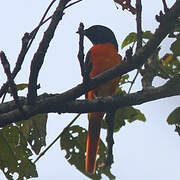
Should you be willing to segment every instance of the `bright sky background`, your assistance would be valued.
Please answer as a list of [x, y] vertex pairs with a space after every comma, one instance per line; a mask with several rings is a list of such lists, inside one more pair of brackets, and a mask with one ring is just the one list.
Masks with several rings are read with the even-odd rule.
[[[157, 179], [170, 180], [180, 180], [179, 166], [180, 158], [179, 154], [180, 150], [180, 138], [174, 131], [175, 127], [167, 125], [166, 120], [170, 112], [180, 105], [180, 97], [173, 97], [147, 103], [136, 107], [146, 115], [147, 123], [137, 122], [131, 124], [127, 124], [120, 132], [114, 134], [115, 141], [114, 150], [115, 162], [112, 167], [112, 172], [116, 177], [116, 179], [127, 180], [152, 180]], [[45, 92], [50, 93], [60, 93], [73, 87], [82, 81], [77, 57], [78, 47], [78, 36], [76, 32], [80, 22], [84, 22], [85, 28], [95, 24], [101, 24], [110, 27], [114, 32], [118, 40], [120, 46], [124, 38], [131, 32], [136, 31], [136, 27], [135, 16], [131, 15], [128, 11], [122, 11], [120, 6], [117, 10], [112, 0], [85, 0], [66, 10], [63, 19], [59, 25], [54, 38], [49, 47], [38, 81], [41, 85], [41, 89], [37, 92], [41, 94]], [[47, 0], [40, 1], [34, 0], [29, 1], [19, 0], [7, 0], [1, 2], [0, 20], [1, 24], [0, 33], [0, 50], [4, 51], [11, 64], [11, 69], [13, 68], [20, 50], [22, 37], [25, 32], [30, 32], [35, 28], [42, 16], [45, 10], [51, 1]], [[72, 179], [84, 180], [88, 178], [81, 174], [75, 167], [70, 165], [64, 157], [66, 153], [60, 150], [59, 141], [38, 161], [37, 166], [39, 176], [38, 180], [47, 180]], [[159, 24], [155, 20], [155, 16], [162, 8], [162, 0], [144, 1], [143, 2], [143, 30], [151, 30], [153, 33]], [[76, 115], [72, 114], [59, 115], [50, 113], [47, 128], [47, 146], [53, 140], [72, 119]], [[47, 26], [45, 25], [38, 34], [34, 44], [26, 58], [21, 71], [15, 80], [16, 83], [28, 83], [29, 67], [32, 57], [36, 49], [44, 31]], [[81, 125], [87, 128], [87, 116], [83, 115], [76, 123]], [[1, 85], [6, 79], [2, 67], [0, 66], [1, 77], [0, 81]], [[165, 53], [169, 48], [169, 43], [164, 40], [162, 49]], [[85, 39], [85, 51], [87, 52], [91, 45], [89, 41]], [[140, 80], [133, 88], [133, 91], [141, 90]], [[163, 82], [157, 78], [154, 85], [159, 86]], [[170, 7], [176, 0], [167, 0]], [[102, 139], [105, 140], [105, 132], [103, 129], [102, 134]], [[4, 176], [0, 171], [0, 179], [5, 180]], [[119, 53], [124, 56], [124, 52], [119, 48]], [[55, 3], [53, 10], [58, 3]], [[26, 94], [25, 90], [22, 94]], [[107, 180], [107, 177], [102, 178]]]

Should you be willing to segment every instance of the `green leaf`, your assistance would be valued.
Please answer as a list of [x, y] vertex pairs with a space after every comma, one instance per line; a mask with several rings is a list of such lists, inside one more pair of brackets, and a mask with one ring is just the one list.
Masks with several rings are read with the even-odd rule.
[[[142, 121], [145, 122], [146, 120], [145, 115], [140, 112], [141, 111], [137, 109], [132, 107], [124, 107], [126, 108], [121, 108], [117, 110], [115, 114], [114, 127], [114, 132], [116, 132], [120, 130], [120, 128], [126, 124], [126, 120], [130, 123], [135, 121], [136, 120]], [[101, 127], [107, 129], [107, 125], [106, 124], [104, 120]]]
[[17, 85], [16, 84], [16, 89], [17, 91], [22, 90], [23, 90], [28, 87], [28, 84], [24, 83], [22, 83]]
[[12, 180], [13, 178], [13, 174], [17, 172], [19, 176], [18, 179], [23, 179], [25, 178], [38, 177], [35, 165], [31, 162], [30, 157], [32, 154], [31, 150], [26, 146], [28, 146], [27, 142], [21, 135], [20, 131], [18, 127], [13, 125], [10, 125], [5, 127], [0, 130], [0, 168], [3, 172], [7, 179]]
[[81, 172], [85, 175], [93, 179], [101, 179], [101, 175], [102, 173], [106, 175], [110, 179], [115, 176], [113, 176], [110, 171], [110, 168], [106, 168], [106, 170], [100, 171], [99, 167], [98, 169], [98, 164], [104, 160], [106, 156], [106, 150], [107, 150], [102, 140], [100, 140], [99, 149], [98, 153], [99, 157], [97, 161], [97, 169], [96, 174], [92, 175], [87, 173], [85, 170], [85, 156], [86, 144], [87, 134], [87, 130], [81, 127], [76, 125], [64, 130], [61, 137], [60, 142], [61, 149], [66, 151], [66, 153], [65, 157], [71, 165], [73, 165]]
[[180, 126], [180, 107], [178, 107], [172, 112], [171, 112], [167, 119], [168, 124], [172, 125], [175, 124], [179, 124]]
[[124, 40], [121, 46], [121, 50], [122, 49], [126, 46], [133, 42], [136, 42], [137, 39], [136, 34], [137, 33], [133, 32], [129, 34], [128, 35]]
[[137, 120], [145, 122], [146, 120], [146, 119], [143, 113], [141, 113], [141, 111], [135, 108], [131, 107], [127, 107], [127, 112], [124, 113], [123, 111], [123, 113], [127, 119], [129, 123], [133, 122], [133, 121]]
[[[24, 83], [23, 83], [16, 85], [16, 90], [18, 91], [23, 90], [28, 87], [28, 84]], [[12, 94], [11, 91], [10, 87], [9, 89], [8, 87], [8, 93], [11, 94]]]
[[[122, 49], [126, 46], [134, 42], [134, 44], [137, 40], [137, 33], [133, 32], [132, 32], [131, 33], [127, 35], [127, 36], [124, 40], [121, 46], [121, 50]], [[154, 34], [150, 31], [147, 31], [143, 32], [142, 38], [145, 39], [151, 39], [153, 35]]]
[[180, 61], [177, 57], [172, 54], [168, 54], [164, 55], [162, 59], [164, 61], [160, 62], [160, 68], [158, 70], [159, 75], [161, 75], [163, 77], [167, 77], [165, 78], [172, 77], [172, 78], [176, 75], [180, 73]]
[[41, 114], [34, 116], [28, 120], [19, 122], [14, 125], [7, 126], [1, 129], [0, 132], [0, 167], [8, 179], [13, 179], [12, 175], [16, 172], [17, 173], [19, 174], [19, 178], [17, 179], [21, 179], [33, 177], [37, 177], [37, 173], [36, 169], [35, 164], [33, 164], [29, 158], [32, 154], [31, 150], [28, 147], [29, 143], [31, 145], [32, 149], [37, 154], [39, 153], [42, 146], [46, 144], [45, 142], [46, 130], [47, 114]]
[[17, 123], [21, 131], [21, 133], [31, 146], [33, 151], [37, 154], [39, 154], [40, 151], [43, 145], [44, 147], [46, 144], [45, 137], [46, 139], [46, 130], [47, 116], [48, 118], [47, 114], [39, 114], [35, 116], [34, 116], [27, 120], [23, 121], [22, 121], [19, 123]]
[[119, 81], [120, 85], [122, 85], [128, 83], [129, 82], [128, 78], [129, 80], [129, 76], [130, 75], [126, 74], [122, 76], [121, 75], [120, 82]]
[[142, 38], [145, 39], [151, 39], [153, 35], [154, 34], [150, 31], [147, 31], [143, 32]]

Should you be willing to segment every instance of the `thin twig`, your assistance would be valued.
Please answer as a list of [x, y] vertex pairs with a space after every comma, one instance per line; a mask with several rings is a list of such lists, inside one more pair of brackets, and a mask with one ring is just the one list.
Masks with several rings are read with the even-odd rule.
[[[38, 29], [40, 27], [52, 18], [53, 15], [50, 16], [46, 19], [42, 21], [41, 20], [41, 24], [40, 22], [39, 25], [29, 34], [34, 34], [32, 33], [36, 31], [36, 29]], [[73, 5], [74, 5], [82, 1], [83, 0], [79, 0], [77, 1], [72, 3], [66, 6], [65, 9], [66, 9], [72, 6]], [[57, 0], [55, 0], [55, 1], [56, 1]]]
[[83, 23], [80, 23], [78, 30], [79, 36], [79, 47], [78, 58], [81, 70], [81, 74], [84, 80], [84, 73], [85, 75], [84, 68], [84, 55], [85, 57], [84, 52], [84, 37], [83, 30], [84, 32], [84, 27]]
[[133, 85], [134, 85], [136, 79], [139, 73], [138, 69], [136, 73], [136, 74], [133, 79], [131, 83], [130, 87], [128, 91], [128, 95], [129, 94], [131, 90]]
[[64, 8], [66, 9], [82, 1], [83, 0], [78, 0], [76, 1], [72, 3], [71, 3]]
[[[48, 12], [56, 0], [53, 0], [49, 5], [46, 10], [44, 14], [39, 23], [39, 24], [30, 34], [32, 37], [30, 42], [27, 48], [28, 49], [29, 49], [33, 41], [34, 40], [37, 33], [40, 27], [46, 22], [47, 22], [47, 19], [44, 23], [44, 20]], [[48, 21], [50, 19], [49, 17]]]
[[[141, 0], [136, 0], [136, 16], [137, 32], [137, 42], [136, 53], [142, 46], [142, 40], [143, 42], [142, 37], [143, 34], [142, 29], [142, 16], [141, 18], [142, 14], [142, 7]], [[130, 93], [131, 90], [133, 85], [134, 85], [136, 79], [139, 73], [138, 69], [136, 73], [136, 74], [133, 80], [129, 89], [128, 93]]]
[[[12, 78], [14, 79], [20, 70], [25, 57], [25, 56], [30, 48], [33, 41], [34, 40], [37, 33], [41, 25], [48, 21], [50, 18], [50, 17], [44, 21], [45, 18], [49, 10], [53, 4], [56, 0], [53, 0], [48, 7], [45, 12], [41, 20], [40, 21], [39, 25], [30, 33], [25, 33], [22, 39], [22, 47], [19, 55], [16, 62], [16, 65], [12, 72]], [[1, 99], [2, 95], [4, 100], [5, 96], [3, 96], [7, 91], [9, 86], [9, 82], [8, 81], [1, 87], [0, 92], [0, 97]]]
[[22, 64], [24, 60], [24, 58], [27, 52], [27, 48], [30, 38], [29, 33], [25, 33], [22, 39], [22, 47], [19, 55], [16, 62], [16, 66], [15, 66], [13, 71], [12, 74], [13, 79], [14, 79], [16, 75], [17, 75], [21, 68]]
[[140, 48], [142, 47], [142, 24], [141, 20], [142, 8], [141, 0], [136, 0], [136, 16], [137, 30], [137, 44], [136, 51]]
[[106, 139], [107, 145], [107, 157], [105, 162], [105, 166], [111, 166], [111, 165], [113, 162], [113, 147], [114, 141], [113, 137], [114, 129], [114, 119], [115, 111], [113, 111], [108, 113], [107, 114], [106, 118], [107, 128], [107, 135]]
[[30, 34], [33, 34], [33, 32], [37, 31], [35, 30], [39, 28], [48, 21], [52, 18], [52, 15], [50, 16], [46, 19], [33, 30]]
[[66, 131], [69, 127], [70, 129], [70, 127], [76, 120], [81, 114], [76, 115], [75, 117], [63, 130], [53, 141], [44, 151], [40, 153], [40, 154], [36, 159], [34, 162], [34, 164], [49, 150], [56, 142], [63, 134], [65, 130]]
[[162, 0], [164, 8], [164, 12], [166, 13], [170, 10], [169, 9], [167, 5], [166, 0]]
[[1, 64], [2, 63], [4, 70], [7, 76], [8, 80], [12, 95], [18, 108], [20, 111], [21, 112], [24, 114], [24, 112], [20, 104], [18, 94], [16, 88], [16, 86], [11, 73], [10, 69], [10, 65], [6, 57], [4, 52], [2, 50], [0, 53]]
[[7, 93], [4, 93], [1, 103], [4, 103], [5, 98]]
[[[27, 52], [27, 46], [29, 42], [30, 38], [29, 39], [29, 34], [27, 33], [25, 33], [22, 39], [22, 47], [19, 55], [16, 62], [16, 66], [14, 68], [12, 72], [12, 78], [14, 79], [20, 70], [23, 62], [24, 60], [24, 58]], [[9, 87], [9, 81], [5, 82], [7, 83], [4, 83], [0, 90], [0, 99], [3, 96], [3, 100], [5, 97], [5, 95]], [[4, 97], [3, 95], [4, 94]]]

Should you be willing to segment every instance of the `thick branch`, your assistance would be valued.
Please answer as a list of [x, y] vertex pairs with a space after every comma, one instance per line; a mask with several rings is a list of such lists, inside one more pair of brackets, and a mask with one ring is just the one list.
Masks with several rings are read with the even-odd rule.
[[[27, 97], [26, 99], [21, 98], [21, 103], [24, 111], [25, 111], [27, 118], [42, 113], [58, 112], [59, 113], [77, 113], [100, 112], [108, 112], [113, 110], [119, 108], [135, 105], [139, 105], [147, 102], [152, 101], [171, 96], [180, 95], [180, 74], [177, 77], [169, 81], [164, 85], [160, 87], [141, 91], [134, 93], [122, 95], [117, 95], [113, 97], [102, 98], [98, 98], [93, 100], [80, 100], [70, 101], [63, 104], [61, 100], [61, 95], [55, 94], [57, 95], [51, 95], [45, 94], [37, 97], [36, 104], [32, 106], [30, 105], [26, 105], [27, 101]], [[0, 106], [0, 113], [1, 111], [0, 120], [0, 127], [19, 121], [24, 120], [24, 116], [18, 110], [13, 101], [8, 103], [2, 104]], [[9, 108], [10, 112], [5, 111]]]
[[40, 70], [44, 61], [44, 58], [50, 43], [53, 37], [58, 24], [60, 20], [61, 20], [64, 13], [63, 12], [65, 8], [65, 7], [69, 1], [70, 0], [60, 0], [60, 1], [52, 17], [51, 22], [48, 27], [44, 34], [42, 41], [40, 43], [36, 53], [35, 53], [31, 63], [31, 68], [29, 80], [28, 93], [28, 101], [30, 104], [34, 103], [35, 99], [37, 95], [37, 81], [39, 73]]

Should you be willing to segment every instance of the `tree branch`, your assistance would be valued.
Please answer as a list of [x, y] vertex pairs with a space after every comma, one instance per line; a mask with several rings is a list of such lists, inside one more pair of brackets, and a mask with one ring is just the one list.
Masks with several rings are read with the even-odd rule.
[[[16, 62], [16, 65], [13, 70], [12, 74], [12, 78], [14, 79], [20, 70], [23, 62], [24, 60], [24, 58], [27, 52], [27, 48], [30, 38], [28, 33], [25, 33], [22, 39], [22, 47], [19, 55]], [[7, 83], [4, 83], [0, 90], [0, 98], [2, 97], [4, 93], [6, 93], [9, 87], [9, 81], [5, 82]]]
[[[27, 53], [33, 41], [34, 40], [37, 33], [41, 25], [45, 23], [46, 21], [44, 22], [45, 17], [47, 14], [49, 10], [53, 4], [56, 0], [53, 0], [48, 7], [43, 16], [38, 26], [30, 33], [25, 33], [22, 39], [22, 45], [19, 56], [18, 57], [16, 63], [16, 65], [12, 73], [12, 78], [14, 79], [18, 73], [21, 69], [22, 64], [24, 60], [25, 56]], [[1, 87], [0, 92], [0, 97], [2, 97], [7, 91], [9, 86], [9, 82], [8, 81]]]
[[28, 101], [30, 104], [34, 103], [37, 95], [37, 81], [39, 73], [40, 70], [44, 61], [44, 58], [50, 43], [53, 37], [58, 24], [64, 14], [64, 12], [63, 12], [66, 7], [66, 6], [69, 1], [70, 0], [60, 0], [60, 1], [53, 15], [50, 23], [46, 31], [45, 32], [41, 42], [40, 43], [38, 48], [32, 60], [31, 64], [29, 80], [28, 93], [27, 98], [28, 96]]
[[13, 78], [12, 74], [10, 70], [10, 65], [4, 52], [2, 50], [0, 53], [1, 64], [2, 63], [5, 73], [6, 73], [9, 84], [11, 91], [13, 97], [17, 107], [19, 110], [23, 115], [24, 117], [25, 115], [22, 108], [20, 103], [19, 100], [18, 94], [16, 89], [16, 85], [13, 79]]
[[142, 26], [140, 25], [142, 25], [141, 21], [142, 7], [141, 0], [136, 0], [136, 17], [137, 31], [137, 44], [136, 51], [140, 48], [142, 47]]
[[83, 23], [80, 23], [78, 30], [79, 36], [79, 47], [78, 58], [80, 66], [81, 72], [81, 74], [84, 80], [84, 34], [83, 33], [84, 27]]
[[[27, 105], [27, 98], [21, 98], [21, 103], [24, 110], [26, 114], [26, 119], [32, 116], [42, 113], [48, 113], [52, 112], [57, 113], [77, 113], [100, 112], [109, 112], [115, 110], [115, 109], [129, 106], [138, 105], [148, 102], [163, 98], [169, 97], [177, 95], [180, 95], [180, 75], [178, 75], [173, 79], [169, 80], [166, 84], [160, 87], [144, 90], [134, 93], [121, 95], [117, 95], [113, 97], [99, 98], [91, 100], [77, 100], [71, 101], [64, 103], [61, 100], [61, 94], [50, 95], [46, 94], [41, 95], [37, 97], [35, 106]], [[17, 121], [25, 120], [23, 115], [18, 110], [13, 101], [6, 103], [0, 105], [0, 113], [1, 111], [0, 120], [0, 127], [3, 127], [14, 122], [19, 122]], [[9, 108], [9, 112], [5, 111]]]

